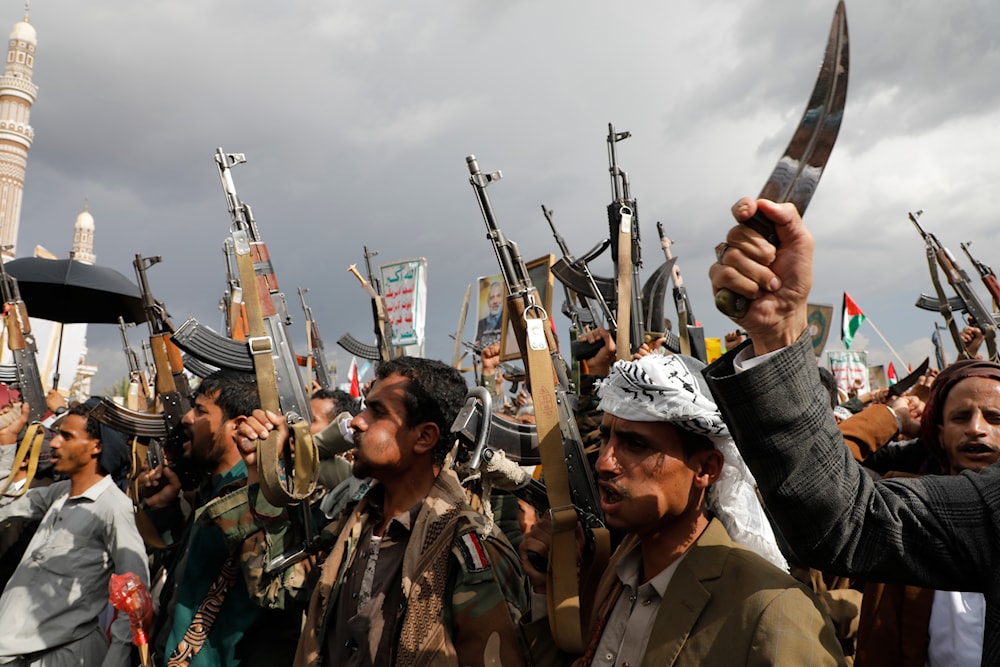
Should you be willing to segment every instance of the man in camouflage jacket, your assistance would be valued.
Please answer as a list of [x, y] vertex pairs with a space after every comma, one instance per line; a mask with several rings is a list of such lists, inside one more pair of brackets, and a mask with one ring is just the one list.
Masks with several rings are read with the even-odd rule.
[[[311, 591], [308, 613], [296, 655], [295, 665], [435, 665], [450, 666], [523, 665], [527, 661], [518, 623], [528, 603], [519, 557], [499, 531], [466, 503], [466, 494], [454, 473], [442, 464], [451, 446], [450, 427], [465, 397], [466, 385], [458, 372], [440, 362], [405, 357], [380, 364], [363, 412], [352, 421], [356, 448], [353, 474], [375, 480], [352, 509], [323, 531], [328, 550], [317, 573], [307, 562], [273, 575], [264, 574], [265, 560], [285, 548], [286, 523], [266, 513], [266, 504], [251, 501], [247, 515], [227, 530], [235, 537], [243, 535], [243, 570], [258, 577], [257, 593], [263, 606], [281, 605], [305, 591]], [[286, 438], [284, 421], [277, 415], [258, 412], [241, 429], [247, 439], [265, 437], [270, 428], [278, 428]], [[254, 464], [254, 454], [244, 451], [249, 464]]]

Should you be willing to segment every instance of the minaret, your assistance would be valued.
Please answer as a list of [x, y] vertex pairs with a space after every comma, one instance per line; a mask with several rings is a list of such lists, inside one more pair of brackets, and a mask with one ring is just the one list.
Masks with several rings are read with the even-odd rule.
[[89, 212], [89, 205], [85, 204], [84, 210], [77, 216], [74, 228], [74, 235], [72, 247], [71, 257], [79, 262], [91, 265], [95, 263], [96, 257], [93, 251], [94, 235], [95, 224], [93, 216]]
[[33, 130], [29, 124], [30, 109], [36, 98], [38, 88], [31, 80], [35, 50], [37, 41], [35, 29], [28, 22], [27, 6], [24, 21], [15, 24], [10, 34], [6, 65], [3, 75], [0, 79], [0, 246], [12, 246], [7, 250], [3, 250], [0, 259], [7, 261], [15, 256], [28, 152], [33, 140]]

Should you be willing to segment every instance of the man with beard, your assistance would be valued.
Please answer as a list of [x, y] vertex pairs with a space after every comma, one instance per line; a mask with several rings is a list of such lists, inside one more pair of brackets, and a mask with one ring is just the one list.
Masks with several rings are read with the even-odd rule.
[[[260, 405], [254, 375], [235, 371], [217, 371], [202, 381], [182, 424], [187, 440], [183, 446], [184, 454], [206, 477], [199, 491], [199, 505], [190, 521], [174, 533], [184, 535], [167, 559], [167, 573], [154, 640], [159, 663], [172, 666], [247, 665], [288, 665], [302, 614], [266, 611], [251, 602], [244, 578], [240, 577], [235, 547], [228, 544], [217, 522], [240, 512], [247, 503], [247, 469], [236, 443], [237, 426]], [[145, 481], [151, 489], [143, 504], [158, 527], [179, 521], [181, 482], [168, 466], [149, 473]]]
[[[650, 354], [633, 361], [617, 361], [598, 389], [602, 415], [600, 449], [595, 467], [606, 524], [625, 535], [598, 584], [585, 654], [573, 665], [584, 667], [591, 665], [841, 665], [845, 662], [832, 625], [804, 586], [791, 577], [754, 490], [753, 479], [742, 462], [726, 426], [697, 373], [704, 365], [689, 356]], [[539, 593], [545, 587], [545, 574], [531, 567], [530, 551], [546, 557], [552, 529], [546, 520], [530, 531], [520, 545], [526, 570]], [[545, 651], [543, 633], [532, 645], [539, 661], [553, 657]], [[533, 623], [531, 633], [545, 630]]]
[[487, 295], [487, 305], [488, 311], [485, 317], [478, 321], [475, 342], [482, 347], [486, 347], [500, 341], [501, 335], [501, 318], [504, 301], [504, 285], [499, 281], [494, 281], [489, 284]]
[[[467, 665], [475, 667], [521, 665], [527, 663], [517, 624], [528, 602], [518, 556], [500, 532], [485, 517], [467, 504], [465, 491], [445, 460], [453, 445], [450, 429], [464, 400], [467, 386], [457, 370], [437, 361], [404, 357], [379, 364], [363, 410], [352, 422], [355, 451], [353, 475], [373, 478], [372, 486], [324, 531], [326, 556], [312, 593], [295, 665]], [[281, 439], [287, 439], [287, 427], [280, 416], [260, 411], [240, 427], [248, 465], [257, 460], [250, 443], [278, 427]], [[287, 573], [276, 586], [273, 577], [261, 576], [259, 589], [263, 604], [271, 605], [287, 594]], [[261, 552], [271, 540], [245, 541], [244, 563], [260, 565]], [[261, 518], [248, 511], [245, 521], [260, 524]], [[252, 531], [252, 527], [240, 526], [233, 533]]]

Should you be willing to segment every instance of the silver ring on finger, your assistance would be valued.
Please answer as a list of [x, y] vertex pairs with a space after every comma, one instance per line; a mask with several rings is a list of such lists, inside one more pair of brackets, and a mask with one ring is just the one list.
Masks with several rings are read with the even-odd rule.
[[722, 242], [715, 247], [715, 253], [719, 264], [723, 263], [724, 256], [726, 252], [731, 247], [727, 242]]

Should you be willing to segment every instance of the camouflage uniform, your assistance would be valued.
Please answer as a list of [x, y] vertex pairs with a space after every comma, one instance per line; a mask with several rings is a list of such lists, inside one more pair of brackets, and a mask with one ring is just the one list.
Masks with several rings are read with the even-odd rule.
[[[447, 468], [440, 473], [420, 509], [407, 545], [402, 567], [402, 585], [407, 604], [397, 620], [394, 665], [496, 667], [529, 664], [518, 623], [529, 606], [520, 558], [500, 532], [466, 503], [465, 492], [454, 473]], [[256, 601], [266, 607], [275, 608], [295, 603], [311, 592], [308, 612], [295, 659], [295, 665], [320, 665], [329, 624], [348, 620], [331, 618], [345, 573], [356, 554], [358, 537], [363, 533], [370, 516], [368, 498], [361, 498], [352, 511], [323, 529], [324, 543], [334, 545], [319, 568], [315, 556], [273, 575], [262, 574], [267, 561], [291, 548], [287, 521], [267, 505], [254, 486], [249, 488], [248, 512], [224, 528], [229, 539], [242, 544], [241, 560], [245, 578], [256, 580]]]

